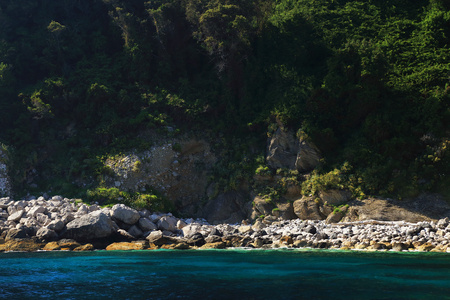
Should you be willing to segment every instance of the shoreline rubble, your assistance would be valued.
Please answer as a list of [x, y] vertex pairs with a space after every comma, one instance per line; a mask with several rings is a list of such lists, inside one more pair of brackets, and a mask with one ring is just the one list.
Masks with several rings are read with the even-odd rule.
[[53, 251], [57, 250], [86, 251], [101, 249], [111, 250], [194, 249], [255, 248], [265, 249], [288, 248], [310, 248], [350, 250], [395, 251], [450, 252], [450, 220], [447, 218], [436, 221], [424, 221], [415, 223], [400, 221], [369, 220], [340, 223], [328, 223], [324, 221], [295, 219], [291, 220], [275, 220], [271, 223], [258, 218], [253, 225], [241, 224], [225, 224], [211, 225], [203, 219], [179, 219], [170, 214], [154, 213], [147, 210], [138, 211], [122, 204], [117, 204], [112, 207], [102, 208], [95, 204], [90, 206], [72, 199], [55, 196], [48, 199], [41, 197], [36, 199], [15, 201], [8, 197], [0, 199], [0, 252], [9, 251]]

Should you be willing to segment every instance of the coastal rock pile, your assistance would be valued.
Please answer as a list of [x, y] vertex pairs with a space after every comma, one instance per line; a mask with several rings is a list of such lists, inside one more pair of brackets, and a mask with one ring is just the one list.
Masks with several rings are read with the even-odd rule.
[[122, 204], [117, 204], [110, 208], [101, 208], [97, 205], [89, 206], [73, 199], [55, 196], [47, 200], [42, 197], [27, 201], [15, 201], [7, 197], [0, 199], [0, 251], [72, 250], [83, 251], [96, 249], [117, 250], [170, 249], [220, 249], [232, 247], [268, 248], [300, 248], [304, 247], [319, 248], [346, 249], [431, 251], [450, 252], [450, 220], [446, 218], [437, 221], [410, 223], [402, 221], [378, 221], [374, 220], [339, 223], [333, 223], [329, 220], [287, 220], [275, 219], [271, 221], [258, 219], [253, 225], [243, 224], [225, 224], [211, 225], [203, 219], [179, 219], [170, 214], [152, 213], [147, 210], [138, 211]]

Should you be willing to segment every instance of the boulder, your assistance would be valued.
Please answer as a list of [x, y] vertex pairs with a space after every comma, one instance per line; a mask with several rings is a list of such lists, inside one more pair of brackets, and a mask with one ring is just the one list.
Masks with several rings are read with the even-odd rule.
[[10, 197], [2, 197], [4, 198], [0, 198], [0, 208], [5, 209], [7, 209], [11, 204], [13, 202]]
[[7, 220], [10, 221], [17, 222], [21, 219], [23, 214], [24, 214], [24, 210], [19, 210], [15, 212], [9, 216]]
[[27, 216], [28, 217], [37, 217], [35, 216], [39, 213], [46, 213], [47, 210], [46, 207], [42, 206], [34, 206], [28, 211]]
[[127, 232], [134, 237], [137, 238], [141, 237], [143, 234], [142, 230], [140, 230], [136, 225], [132, 225], [134, 226], [131, 226], [129, 230]]
[[50, 229], [46, 227], [42, 227], [37, 231], [36, 236], [39, 240], [47, 242], [54, 241], [58, 239], [58, 235], [55, 231]]
[[177, 221], [177, 229], [181, 229], [187, 225], [188, 224], [184, 221], [180, 219], [180, 220]]
[[114, 218], [124, 223], [132, 225], [139, 221], [140, 217], [140, 216], [139, 212], [123, 204], [117, 204], [113, 206], [111, 211], [112, 213], [113, 218]]
[[344, 216], [349, 207], [345, 206], [337, 210], [334, 211], [330, 214], [329, 214], [325, 221], [327, 224], [338, 223]]
[[325, 216], [321, 214], [319, 207], [319, 202], [318, 204], [314, 198], [315, 197], [311, 197], [303, 196], [301, 199], [297, 200], [293, 203], [294, 212], [298, 217], [299, 218], [303, 220], [321, 220], [325, 219]]
[[74, 239], [78, 241], [87, 241], [96, 239], [101, 238], [105, 238], [111, 236], [115, 232], [113, 224], [110, 218], [100, 211], [95, 211], [93, 212], [74, 220], [70, 222], [66, 225], [67, 230], [65, 231], [64, 236], [65, 237]]
[[195, 234], [200, 232], [201, 228], [201, 226], [197, 224], [190, 224], [182, 228], [183, 236], [188, 239], [193, 237]]
[[139, 226], [144, 232], [156, 230], [157, 228], [156, 224], [155, 224], [148, 219], [148, 218], [143, 217], [139, 219], [139, 223], [138, 224]]
[[177, 230], [177, 221], [178, 221], [175, 217], [171, 216], [164, 216], [160, 218], [158, 222], [158, 228], [163, 231], [165, 231], [165, 230], [173, 232]]
[[181, 241], [179, 241], [175, 238], [169, 237], [170, 236], [165, 236], [162, 231], [159, 230], [155, 231], [154, 231], [149, 234], [146, 239], [148, 240], [150, 244], [152, 244], [156, 246], [161, 246], [167, 244], [176, 244]]
[[50, 230], [54, 230], [55, 232], [59, 232], [63, 230], [65, 225], [64, 224], [62, 220], [54, 220], [50, 222], [46, 227], [50, 229]]

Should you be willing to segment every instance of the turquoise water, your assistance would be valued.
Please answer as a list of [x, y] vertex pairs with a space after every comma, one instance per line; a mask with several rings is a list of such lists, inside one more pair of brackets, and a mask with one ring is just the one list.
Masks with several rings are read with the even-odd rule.
[[0, 253], [0, 298], [9, 299], [279, 299], [450, 299], [450, 255], [443, 253], [375, 253], [371, 252], [341, 251], [235, 250], [175, 251], [154, 251], [118, 252], [95, 251], [79, 253], [67, 252]]

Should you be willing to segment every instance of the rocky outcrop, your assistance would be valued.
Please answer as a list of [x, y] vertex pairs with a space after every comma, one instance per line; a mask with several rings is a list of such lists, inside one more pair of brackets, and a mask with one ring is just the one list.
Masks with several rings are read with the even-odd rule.
[[9, 158], [7, 150], [1, 143], [0, 146], [0, 197], [4, 197], [11, 196], [11, 184], [8, 172], [9, 170], [8, 165], [10, 164], [9, 162]]
[[331, 190], [321, 191], [319, 192], [319, 196], [324, 204], [327, 205], [338, 206], [347, 203], [351, 198], [351, 192], [344, 190], [337, 190], [333, 189]]
[[294, 213], [301, 219], [304, 220], [324, 220], [326, 216], [320, 211], [319, 206], [320, 202], [314, 197], [303, 196], [301, 199], [295, 201], [293, 204]]
[[158, 191], [173, 203], [177, 210], [187, 215], [194, 215], [198, 213], [198, 203], [204, 198], [208, 183], [209, 172], [217, 159], [212, 151], [208, 141], [187, 135], [170, 138], [153, 132], [149, 132], [141, 135], [143, 140], [159, 141], [149, 149], [142, 152], [132, 152], [122, 155], [108, 158], [104, 163], [109, 172], [104, 174], [105, 181], [108, 186], [118, 188], [122, 190], [130, 190], [138, 192], [145, 192], [149, 185]]
[[285, 168], [292, 170], [297, 170], [301, 172], [306, 172], [315, 168], [318, 164], [321, 158], [320, 152], [316, 146], [312, 142], [307, 139], [302, 139], [296, 138], [292, 131], [286, 131], [282, 128], [278, 128], [268, 141], [267, 151], [267, 155], [266, 159], [269, 166], [274, 169]]
[[401, 201], [390, 199], [371, 198], [362, 200], [353, 200], [348, 202], [349, 208], [345, 216], [342, 220], [344, 222], [369, 220], [398, 221], [417, 222], [434, 220], [450, 216], [450, 208], [447, 202], [435, 195], [423, 195], [415, 199], [407, 201]]

